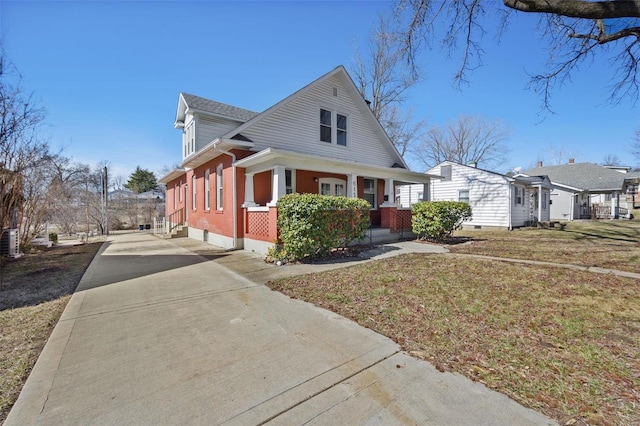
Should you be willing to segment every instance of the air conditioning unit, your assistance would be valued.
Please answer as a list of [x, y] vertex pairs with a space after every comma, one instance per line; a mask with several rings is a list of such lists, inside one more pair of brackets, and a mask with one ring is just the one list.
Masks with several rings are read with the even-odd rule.
[[21, 255], [19, 248], [19, 238], [18, 229], [7, 229], [2, 232], [2, 236], [0, 242], [0, 255], [7, 256], [15, 258]]

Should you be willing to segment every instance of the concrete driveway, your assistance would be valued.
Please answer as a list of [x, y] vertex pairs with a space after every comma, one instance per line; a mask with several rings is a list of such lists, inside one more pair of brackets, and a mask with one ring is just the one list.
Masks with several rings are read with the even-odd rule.
[[[111, 236], [91, 264], [51, 336], [5, 425], [60, 424], [209, 424], [247, 425], [262, 424], [498, 424], [555, 424], [552, 420], [457, 374], [439, 373], [428, 363], [405, 355], [394, 342], [331, 312], [289, 298], [245, 278], [257, 261], [244, 254], [234, 259], [223, 253], [204, 256], [170, 242], [141, 233]], [[224, 265], [236, 261], [236, 269], [248, 271], [243, 276]]]

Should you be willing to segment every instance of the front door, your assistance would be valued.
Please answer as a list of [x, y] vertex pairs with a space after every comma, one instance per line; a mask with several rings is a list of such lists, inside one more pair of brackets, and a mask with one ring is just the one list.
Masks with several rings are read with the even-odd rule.
[[346, 196], [346, 181], [341, 179], [333, 178], [321, 178], [319, 181], [319, 194], [323, 195], [340, 196]]

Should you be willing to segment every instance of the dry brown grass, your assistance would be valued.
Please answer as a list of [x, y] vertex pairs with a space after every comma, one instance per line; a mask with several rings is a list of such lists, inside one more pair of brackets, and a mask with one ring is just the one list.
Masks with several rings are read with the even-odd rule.
[[441, 370], [454, 371], [480, 382], [562, 422], [629, 425], [640, 422], [640, 281], [552, 267], [529, 266], [449, 255], [414, 254], [372, 262], [344, 269], [274, 281], [269, 284], [271, 288], [329, 309], [390, 337], [413, 355], [428, 360]]
[[640, 219], [632, 221], [578, 221], [568, 223], [562, 231], [559, 227], [545, 229], [535, 228], [523, 228], [512, 231], [458, 231], [455, 236], [470, 238], [471, 242], [467, 244], [451, 245], [451, 252], [543, 261], [590, 266], [640, 273]]
[[5, 420], [31, 370], [71, 296], [87, 267], [100, 247], [102, 243], [92, 243], [78, 246], [63, 246], [27, 255], [14, 260], [2, 260], [0, 287], [0, 423]]

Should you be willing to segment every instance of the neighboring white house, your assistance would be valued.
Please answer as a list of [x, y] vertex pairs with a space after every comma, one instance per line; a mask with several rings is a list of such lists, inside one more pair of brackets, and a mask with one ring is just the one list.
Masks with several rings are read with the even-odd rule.
[[601, 218], [609, 218], [628, 217], [633, 205], [634, 199], [640, 179], [640, 174], [631, 172], [629, 167], [602, 166], [590, 163], [575, 163], [571, 158], [568, 164], [548, 166], [544, 166], [539, 161], [537, 167], [523, 172], [524, 175], [547, 175], [552, 183], [553, 189], [551, 195], [551, 220], [563, 220], [586, 219], [594, 217]]
[[[445, 161], [426, 172], [431, 175], [440, 175], [442, 179], [433, 179], [430, 186], [430, 200], [435, 201], [467, 201], [472, 207], [472, 221], [462, 223], [464, 227], [480, 228], [489, 227], [512, 228], [525, 226], [531, 223], [551, 220], [549, 205], [551, 184], [546, 176], [516, 176], [512, 177], [466, 165]], [[396, 202], [403, 207], [407, 207], [425, 197], [421, 185], [408, 185], [401, 188], [396, 197]]]

